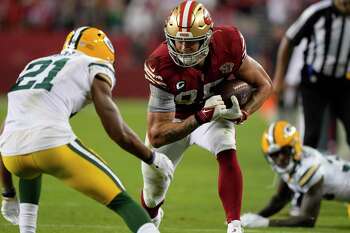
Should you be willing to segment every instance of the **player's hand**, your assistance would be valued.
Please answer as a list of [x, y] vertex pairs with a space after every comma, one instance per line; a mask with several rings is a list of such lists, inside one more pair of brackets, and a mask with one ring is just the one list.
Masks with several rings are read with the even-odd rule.
[[15, 225], [18, 225], [19, 211], [19, 205], [16, 197], [12, 197], [12, 198], [2, 196], [1, 211], [1, 213], [6, 220]]
[[251, 228], [268, 227], [269, 223], [269, 219], [261, 216], [257, 214], [251, 213], [247, 213], [240, 217], [241, 221], [241, 223], [243, 227]]
[[236, 124], [240, 124], [244, 122], [247, 118], [248, 116], [247, 112], [241, 110], [240, 107], [239, 103], [237, 99], [233, 94], [231, 97], [232, 107], [228, 109], [226, 109], [224, 115], [223, 113], [222, 118], [233, 121]]
[[205, 105], [202, 110], [199, 111], [195, 113], [195, 117], [197, 121], [199, 124], [203, 124], [219, 118], [225, 113], [226, 109], [226, 107], [222, 98], [220, 95], [215, 95], [206, 100]]
[[166, 177], [170, 179], [173, 179], [174, 167], [172, 162], [165, 154], [154, 151], [153, 152], [153, 157], [154, 155], [153, 163], [152, 163], [149, 165], [158, 171], [158, 172], [162, 174]]

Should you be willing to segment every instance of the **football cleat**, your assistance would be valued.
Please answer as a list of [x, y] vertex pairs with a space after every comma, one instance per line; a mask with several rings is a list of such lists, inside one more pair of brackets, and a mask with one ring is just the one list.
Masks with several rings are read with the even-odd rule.
[[163, 212], [162, 208], [159, 208], [157, 216], [152, 219], [151, 220], [158, 229], [159, 227], [161, 222], [164, 215], [164, 210]]
[[76, 50], [81, 52], [89, 56], [99, 58], [107, 61], [113, 64], [115, 60], [115, 53], [114, 48], [111, 42], [104, 32], [96, 28], [92, 27], [84, 26], [86, 27], [80, 27], [73, 31], [68, 34], [65, 41], [62, 52], [61, 53], [68, 51]]
[[241, 222], [238, 220], [234, 220], [229, 223], [228, 224], [227, 229], [227, 233], [243, 233], [243, 230], [241, 226]]
[[[204, 6], [204, 5], [195, 1], [188, 0], [181, 3], [173, 9], [170, 15], [165, 22], [164, 30], [169, 53], [174, 62], [178, 65], [184, 67], [190, 67], [198, 64], [205, 59], [209, 52], [209, 44], [212, 33], [213, 23], [212, 19], [208, 11]], [[182, 53], [177, 51], [175, 44], [176, 41], [180, 42], [199, 43], [199, 48], [197, 51], [189, 53]]]

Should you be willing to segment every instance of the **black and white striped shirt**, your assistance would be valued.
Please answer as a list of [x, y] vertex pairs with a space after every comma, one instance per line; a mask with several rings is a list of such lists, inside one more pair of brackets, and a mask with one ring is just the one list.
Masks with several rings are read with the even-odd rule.
[[288, 30], [286, 34], [287, 37], [293, 45], [298, 45], [304, 37], [307, 41], [307, 45], [304, 54], [304, 66], [313, 70], [316, 74], [320, 74], [327, 77], [344, 78], [350, 79], [350, 15], [346, 15], [342, 14], [336, 9], [331, 0], [325, 0], [312, 5], [306, 9], [298, 19]]

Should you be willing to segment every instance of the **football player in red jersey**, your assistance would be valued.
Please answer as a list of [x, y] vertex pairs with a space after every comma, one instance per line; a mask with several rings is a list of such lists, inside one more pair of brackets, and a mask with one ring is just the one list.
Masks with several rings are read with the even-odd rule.
[[[241, 123], [257, 110], [270, 95], [272, 91], [271, 80], [262, 67], [252, 58], [246, 54], [246, 48], [244, 38], [237, 28], [232, 26], [223, 26], [213, 27], [213, 22], [209, 13], [203, 4], [193, 1], [184, 1], [174, 8], [165, 23], [164, 28], [166, 39], [150, 56], [144, 63], [145, 77], [150, 85], [150, 95], [148, 111], [148, 125], [147, 140], [151, 146], [164, 153], [171, 159], [175, 166], [179, 163], [185, 150], [191, 145], [195, 144], [209, 151], [215, 155], [219, 165], [218, 190], [226, 215], [228, 226], [227, 233], [241, 233], [240, 214], [242, 195], [242, 174], [237, 160], [235, 134], [235, 124]], [[161, 207], [170, 184], [170, 179], [160, 175], [156, 171], [145, 164], [141, 164], [144, 182], [142, 194], [142, 204], [149, 213], [155, 224], [159, 226], [163, 213]], [[245, 81], [257, 89], [251, 98], [241, 109], [236, 98], [232, 97], [233, 106], [227, 109], [219, 94], [214, 92], [215, 86], [229, 78], [235, 77]]]

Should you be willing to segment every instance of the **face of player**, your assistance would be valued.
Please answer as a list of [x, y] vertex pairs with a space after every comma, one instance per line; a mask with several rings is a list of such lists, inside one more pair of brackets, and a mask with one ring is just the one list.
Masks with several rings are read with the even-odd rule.
[[182, 54], [190, 54], [195, 52], [199, 50], [200, 46], [200, 43], [197, 41], [175, 41], [175, 45], [177, 52], [178, 52]]
[[350, 14], [350, 0], [334, 0], [334, 3], [337, 9], [341, 12], [345, 14]]
[[276, 152], [269, 154], [269, 156], [278, 167], [283, 168], [281, 169], [287, 168], [291, 161], [292, 154], [291, 153], [291, 148], [287, 147], [285, 147], [280, 150]]

